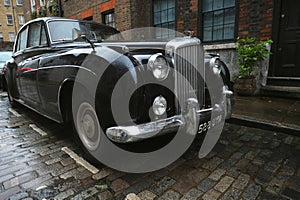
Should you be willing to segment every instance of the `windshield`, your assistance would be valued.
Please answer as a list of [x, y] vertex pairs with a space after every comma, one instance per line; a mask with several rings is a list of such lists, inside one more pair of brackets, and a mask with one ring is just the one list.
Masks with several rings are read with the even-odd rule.
[[11, 58], [12, 54], [12, 52], [0, 52], [0, 62], [3, 63], [4, 63]]
[[74, 28], [84, 33], [89, 40], [100, 42], [104, 41], [111, 36], [119, 33], [116, 29], [103, 25], [95, 23], [88, 22], [70, 21], [60, 20], [62, 21], [51, 21], [48, 23], [50, 34], [50, 35], [52, 42], [67, 41], [72, 41], [72, 31]]

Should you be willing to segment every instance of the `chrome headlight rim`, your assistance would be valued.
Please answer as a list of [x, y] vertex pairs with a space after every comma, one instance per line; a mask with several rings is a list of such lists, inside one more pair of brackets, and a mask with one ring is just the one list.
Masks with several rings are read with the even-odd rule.
[[[148, 71], [149, 69], [152, 73], [152, 74], [157, 80], [161, 81], [165, 80], [168, 76], [169, 75], [170, 67], [168, 62], [165, 56], [164, 56], [160, 53], [159, 53], [151, 56], [148, 61], [147, 65]], [[157, 68], [161, 68], [161, 70], [164, 70], [164, 73], [159, 73], [164, 75], [160, 76], [162, 77], [156, 75], [155, 73], [155, 70], [160, 70]], [[163, 59], [164, 63], [159, 63], [162, 65], [157, 65], [157, 60], [159, 59]], [[163, 67], [165, 68], [162, 68]]]
[[159, 96], [157, 96], [153, 101], [152, 110], [153, 108], [153, 113], [157, 116], [161, 116], [165, 114], [167, 110], [167, 102], [166, 98], [161, 95]]

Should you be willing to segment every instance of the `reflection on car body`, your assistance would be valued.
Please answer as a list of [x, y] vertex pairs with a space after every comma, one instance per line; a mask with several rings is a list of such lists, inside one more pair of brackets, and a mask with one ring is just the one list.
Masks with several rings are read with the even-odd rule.
[[[193, 127], [200, 115], [200, 127], [194, 130], [201, 132], [205, 131], [220, 120], [218, 117], [209, 122], [211, 113], [214, 109], [210, 96], [205, 88], [206, 82], [198, 71], [205, 70], [193, 68], [192, 64], [178, 54], [197, 58], [197, 64], [203, 64], [206, 72], [221, 77], [224, 82], [224, 87], [220, 92], [223, 97], [220, 109], [226, 113], [222, 117], [229, 118], [231, 113], [231, 89], [228, 69], [216, 54], [204, 54], [203, 48], [199, 39], [188, 37], [178, 37], [170, 41], [127, 41], [113, 28], [100, 24], [70, 19], [56, 18], [41, 18], [29, 22], [20, 29], [14, 48], [14, 60], [8, 64], [5, 75], [10, 103], [13, 105], [18, 102], [59, 123], [71, 123], [78, 137], [86, 150], [92, 152], [99, 148], [101, 137], [107, 137], [116, 144], [129, 144], [155, 138], [176, 131], [180, 126], [185, 126], [187, 130]], [[117, 124], [113, 111], [111, 102], [114, 97], [118, 99], [129, 99], [129, 116], [120, 116]], [[188, 90], [181, 85], [182, 79], [187, 79], [193, 88]], [[75, 81], [79, 73], [83, 73], [85, 78], [80, 81]], [[122, 102], [116, 107], [121, 114], [123, 109]], [[125, 84], [117, 85], [121, 79], [125, 79]], [[118, 87], [122, 88], [115, 94], [113, 90]], [[80, 92], [72, 92], [75, 85]], [[94, 86], [94, 95], [90, 92]], [[168, 84], [172, 89], [163, 85]], [[175, 71], [182, 75], [175, 75]], [[77, 35], [74, 39], [74, 30]], [[180, 98], [182, 98], [181, 105], [179, 104]], [[132, 89], [133, 93], [129, 93]]]

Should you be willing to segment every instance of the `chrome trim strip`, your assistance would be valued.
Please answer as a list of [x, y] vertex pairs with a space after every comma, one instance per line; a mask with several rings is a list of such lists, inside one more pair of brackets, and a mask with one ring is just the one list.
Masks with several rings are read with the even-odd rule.
[[68, 67], [82, 69], [87, 71], [91, 73], [96, 76], [96, 73], [89, 69], [81, 66], [73, 65], [57, 65], [57, 66], [41, 67], [38, 68], [38, 70], [45, 70], [55, 68], [64, 68]]
[[19, 99], [12, 99], [14, 100], [28, 108], [32, 110], [40, 115], [49, 119], [60, 124], [62, 124], [62, 121], [60, 121], [49, 116], [42, 113], [36, 109], [31, 107], [32, 106], [30, 106], [26, 104], [25, 103], [23, 100]]
[[129, 126], [121, 126], [111, 127], [106, 130], [106, 135], [113, 141], [120, 143], [127, 143], [139, 141], [155, 137], [169, 133], [175, 130], [180, 127], [184, 127], [188, 134], [196, 134], [198, 128], [199, 116], [202, 112], [209, 112], [211, 109], [202, 110], [198, 111], [198, 102], [195, 98], [191, 98], [187, 100], [187, 108], [183, 115], [175, 115], [175, 116], [160, 120], [137, 125]]
[[213, 108], [209, 108], [205, 109], [197, 110], [197, 113], [198, 115], [209, 112], [212, 112]]

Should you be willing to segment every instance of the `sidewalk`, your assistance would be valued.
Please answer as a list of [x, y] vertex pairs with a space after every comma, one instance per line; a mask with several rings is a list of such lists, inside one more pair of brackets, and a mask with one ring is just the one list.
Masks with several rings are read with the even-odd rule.
[[273, 97], [251, 97], [239, 96], [235, 95], [234, 98], [235, 103], [233, 107], [233, 113], [230, 122], [248, 126], [252, 126], [260, 128], [283, 132], [300, 136], [300, 99], [288, 99]]

